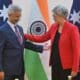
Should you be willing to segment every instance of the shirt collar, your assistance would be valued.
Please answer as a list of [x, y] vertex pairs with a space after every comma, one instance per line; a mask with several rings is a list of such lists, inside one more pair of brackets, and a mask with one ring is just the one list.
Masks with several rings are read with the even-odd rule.
[[10, 26], [13, 31], [15, 32], [15, 29], [14, 28], [16, 25], [12, 23], [8, 20], [7, 22]]

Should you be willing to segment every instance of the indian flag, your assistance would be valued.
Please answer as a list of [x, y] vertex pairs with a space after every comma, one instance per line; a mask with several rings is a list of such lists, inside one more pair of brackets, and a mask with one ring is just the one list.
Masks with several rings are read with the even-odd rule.
[[[26, 49], [25, 52], [25, 57], [24, 55], [25, 59], [25, 66], [26, 74], [28, 78], [28, 80], [49, 80], [48, 78], [48, 74], [47, 73], [49, 72], [45, 71], [49, 69], [47, 69], [48, 67], [47, 66], [49, 65], [47, 57], [48, 59], [49, 55], [45, 50], [43, 53], [39, 53], [31, 51]], [[50, 25], [48, 9], [48, 4], [47, 0], [30, 0], [31, 4], [31, 5], [30, 9], [29, 7], [30, 11], [28, 24], [28, 28], [27, 28], [30, 33], [30, 31], [31, 25], [36, 22], [38, 21], [43, 22], [46, 26], [47, 30]], [[36, 33], [34, 31], [34, 28], [32, 28], [32, 33]], [[39, 27], [39, 24], [36, 24], [33, 26], [38, 25]]]
[[[22, 9], [22, 15], [21, 19], [19, 23], [24, 29], [25, 32], [27, 32], [27, 30], [30, 32], [31, 25], [35, 22], [38, 21], [42, 22], [46, 25], [47, 31], [50, 25], [49, 17], [48, 4], [50, 1], [48, 0], [23, 0], [25, 1], [21, 0], [13, 0], [13, 4], [15, 4], [21, 7]], [[24, 80], [51, 80], [51, 74], [49, 64], [49, 60], [50, 52], [48, 51], [43, 51], [43, 53], [40, 53], [34, 52], [30, 50], [27, 50], [26, 48], [24, 57], [25, 65], [25, 70], [27, 78], [27, 79]], [[34, 32], [34, 28], [33, 30], [32, 34]], [[41, 45], [46, 43], [47, 42], [41, 44]]]

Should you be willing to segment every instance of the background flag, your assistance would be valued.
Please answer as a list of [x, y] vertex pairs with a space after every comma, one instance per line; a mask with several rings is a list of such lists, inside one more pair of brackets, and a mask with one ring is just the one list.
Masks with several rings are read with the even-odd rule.
[[[44, 33], [45, 33], [46, 30], [45, 29], [49, 28], [46, 26], [50, 26], [50, 24], [48, 12], [49, 12], [48, 9], [48, 5], [47, 0], [29, 0], [31, 1], [31, 5], [32, 7], [31, 8], [29, 21], [28, 26], [30, 27], [27, 28], [29, 33], [34, 34], [35, 34], [39, 35], [40, 33], [40, 35]], [[46, 72], [43, 65], [44, 65], [42, 62], [40, 55], [44, 54], [43, 53], [39, 53], [28, 50], [24, 51], [26, 52], [24, 58], [25, 56], [25, 68], [28, 79], [29, 80], [48, 80]], [[48, 58], [42, 57], [45, 58], [45, 62], [48, 60], [46, 59]], [[45, 56], [49, 54], [47, 53], [46, 53]], [[48, 62], [47, 65], [49, 65]]]
[[70, 14], [69, 19], [69, 21], [78, 26], [78, 28], [80, 33], [80, 0], [73, 0], [73, 2]]
[[7, 10], [8, 6], [12, 3], [12, 0], [0, 0], [0, 27], [7, 19]]

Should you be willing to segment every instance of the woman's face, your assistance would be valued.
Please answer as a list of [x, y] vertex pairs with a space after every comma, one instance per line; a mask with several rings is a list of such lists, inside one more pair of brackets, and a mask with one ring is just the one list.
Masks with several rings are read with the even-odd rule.
[[60, 15], [54, 14], [53, 13], [53, 18], [55, 22], [59, 23], [60, 22], [62, 17]]

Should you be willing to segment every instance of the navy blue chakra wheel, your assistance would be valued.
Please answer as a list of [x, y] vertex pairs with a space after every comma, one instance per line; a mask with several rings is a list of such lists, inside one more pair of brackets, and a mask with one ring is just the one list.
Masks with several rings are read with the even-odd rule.
[[35, 35], [33, 34], [37, 35], [41, 35], [45, 33], [46, 33], [47, 27], [46, 29], [46, 24], [42, 21], [36, 21], [32, 23], [30, 27], [30, 34], [31, 34]]

